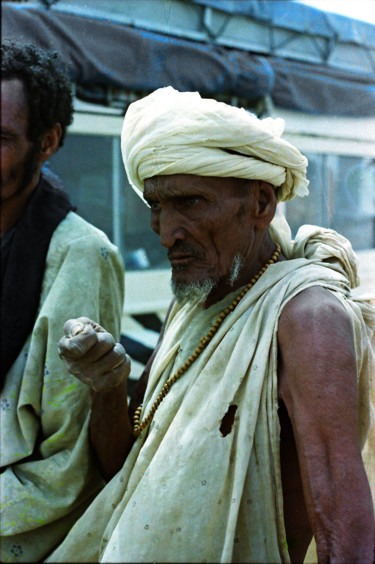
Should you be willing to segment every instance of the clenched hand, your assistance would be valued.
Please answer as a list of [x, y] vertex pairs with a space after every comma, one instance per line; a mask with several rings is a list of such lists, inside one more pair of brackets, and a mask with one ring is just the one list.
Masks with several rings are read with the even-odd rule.
[[108, 391], [115, 388], [127, 379], [130, 372], [130, 360], [121, 344], [116, 343], [112, 335], [95, 322], [85, 317], [81, 317], [77, 319], [69, 319], [64, 326], [64, 335], [58, 344], [59, 353], [69, 372], [87, 385], [96, 392]]

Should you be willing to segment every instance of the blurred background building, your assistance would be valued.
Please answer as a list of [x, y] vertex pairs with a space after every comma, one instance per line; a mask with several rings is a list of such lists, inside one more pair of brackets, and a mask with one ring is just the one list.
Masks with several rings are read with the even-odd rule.
[[[375, 289], [375, 25], [327, 12], [295, 1], [249, 0], [31, 0], [22, 2], [2, 2], [2, 37], [33, 43], [41, 47], [58, 50], [66, 63], [75, 86], [75, 118], [63, 148], [47, 165], [61, 176], [80, 214], [105, 232], [121, 250], [126, 266], [126, 298], [123, 330], [129, 352], [142, 363], [153, 346], [171, 296], [169, 285], [169, 262], [149, 226], [148, 209], [128, 186], [120, 155], [120, 134], [124, 113], [129, 103], [160, 87], [170, 85], [182, 91], [197, 90], [203, 95], [244, 107], [261, 117], [284, 117], [286, 125], [286, 137], [309, 158], [310, 197], [281, 205], [294, 233], [300, 224], [309, 223], [335, 229], [350, 239], [360, 258], [361, 291]], [[143, 341], [144, 349], [133, 342], [133, 338]]]

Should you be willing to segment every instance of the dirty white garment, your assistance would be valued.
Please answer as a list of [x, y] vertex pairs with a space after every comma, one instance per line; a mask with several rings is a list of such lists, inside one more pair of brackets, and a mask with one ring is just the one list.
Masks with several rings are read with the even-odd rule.
[[[289, 562], [283, 518], [283, 504], [279, 455], [279, 424], [277, 412], [277, 332], [279, 315], [287, 302], [303, 289], [317, 285], [323, 286], [335, 294], [351, 316], [357, 354], [360, 424], [360, 441], [363, 446], [370, 422], [369, 381], [374, 364], [368, 338], [369, 330], [365, 324], [358, 304], [348, 299], [350, 282], [339, 264], [314, 259], [315, 238], [310, 244], [304, 233], [304, 246], [311, 259], [297, 258], [271, 265], [223, 323], [203, 353], [173, 386], [157, 410], [150, 427], [135, 443], [122, 469], [105, 488], [48, 561], [55, 562], [241, 562], [271, 563]], [[175, 306], [170, 315], [162, 345], [153, 365], [145, 396], [143, 415], [147, 413], [165, 382], [193, 351], [219, 314], [237, 296], [238, 290], [205, 311], [199, 304]], [[225, 434], [220, 429], [221, 423], [230, 406], [236, 409], [233, 428]], [[330, 243], [337, 248], [340, 242], [331, 234]]]
[[212, 99], [202, 99], [198, 92], [179, 92], [171, 87], [159, 89], [129, 106], [124, 119], [121, 140], [123, 160], [129, 181], [138, 194], [142, 196], [144, 179], [157, 175], [188, 174], [203, 176], [232, 177], [263, 180], [277, 187], [277, 197], [279, 201], [289, 200], [295, 196], [304, 196], [308, 194], [306, 174], [307, 160], [297, 149], [281, 137], [284, 129], [284, 120], [271, 118], [259, 119], [242, 108], [237, 108]]
[[103, 233], [71, 211], [55, 230], [49, 245], [38, 314], [31, 334], [7, 375], [1, 395], [1, 470], [0, 479], [1, 509], [0, 524], [1, 562], [33, 562], [42, 560], [60, 543], [74, 523], [82, 514], [94, 496], [104, 484], [90, 448], [88, 428], [90, 407], [90, 392], [88, 387], [69, 374], [59, 356], [57, 344], [63, 333], [63, 326], [67, 318], [85, 316], [96, 320], [119, 338], [124, 279], [123, 264], [118, 251]]

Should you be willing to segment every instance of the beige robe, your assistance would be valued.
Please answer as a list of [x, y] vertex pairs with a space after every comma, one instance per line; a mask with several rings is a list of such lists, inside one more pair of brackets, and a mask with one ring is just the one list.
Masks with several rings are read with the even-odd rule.
[[87, 316], [101, 323], [118, 338], [122, 308], [124, 275], [122, 260], [117, 250], [103, 233], [72, 212], [59, 224], [53, 235], [48, 251], [38, 314], [34, 327], [20, 354], [7, 374], [4, 388], [1, 394], [1, 472], [0, 479], [1, 509], [0, 520], [1, 562], [29, 562], [41, 560], [58, 545], [104, 483], [95, 464], [90, 450], [88, 432], [90, 397], [89, 388], [67, 372], [58, 354], [57, 344], [63, 333], [64, 322], [71, 317]]
[[[279, 452], [279, 424], [277, 412], [277, 332], [279, 315], [287, 302], [303, 289], [317, 285], [325, 286], [341, 301], [351, 317], [355, 338], [360, 396], [360, 440], [363, 445], [370, 423], [369, 386], [370, 371], [373, 367], [367, 329], [359, 306], [347, 298], [349, 292], [348, 279], [341, 264], [323, 263], [318, 259], [297, 258], [272, 265], [225, 320], [203, 353], [173, 386], [157, 410], [150, 427], [136, 441], [122, 469], [104, 489], [70, 533], [62, 545], [50, 558], [51, 562], [245, 562], [269, 563], [289, 562], [284, 524]], [[219, 314], [237, 296], [238, 290], [206, 311], [198, 304], [174, 307], [170, 315], [162, 345], [153, 365], [145, 396], [143, 414], [147, 413], [165, 382], [193, 351]], [[220, 430], [221, 422], [230, 406], [236, 406], [233, 428], [225, 436]]]

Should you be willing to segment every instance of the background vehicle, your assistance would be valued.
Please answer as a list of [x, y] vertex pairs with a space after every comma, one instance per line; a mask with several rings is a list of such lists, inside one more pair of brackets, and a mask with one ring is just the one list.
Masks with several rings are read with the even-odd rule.
[[280, 206], [295, 233], [299, 224], [310, 223], [335, 229], [350, 239], [360, 259], [361, 292], [373, 291], [375, 284], [375, 25], [324, 12], [292, 1], [164, 0], [45, 0], [2, 3], [2, 36], [59, 50], [69, 67], [76, 91], [74, 121], [67, 136], [64, 149], [51, 159], [49, 166], [61, 176], [80, 214], [106, 232], [122, 252], [126, 265], [126, 296], [123, 325], [125, 343], [139, 370], [153, 347], [171, 296], [169, 285], [169, 264], [148, 223], [148, 208], [128, 187], [120, 152], [120, 135], [124, 113], [129, 103], [159, 87], [169, 85], [181, 90], [198, 90], [203, 95], [244, 107], [260, 116], [284, 117], [287, 138], [309, 158], [310, 200], [298, 199]]

